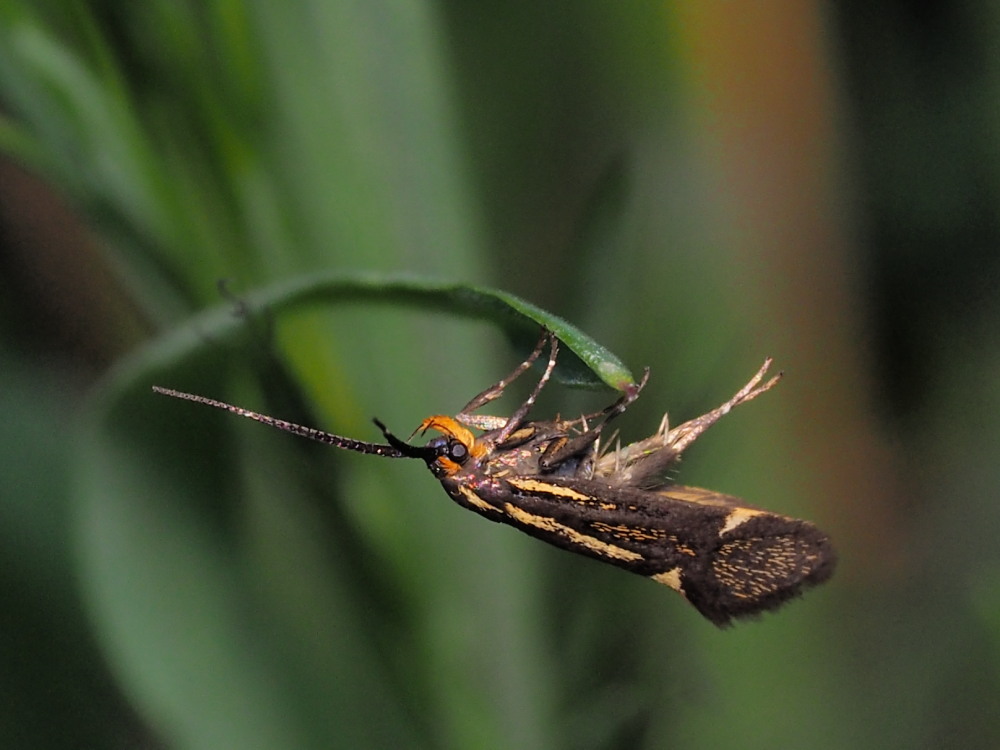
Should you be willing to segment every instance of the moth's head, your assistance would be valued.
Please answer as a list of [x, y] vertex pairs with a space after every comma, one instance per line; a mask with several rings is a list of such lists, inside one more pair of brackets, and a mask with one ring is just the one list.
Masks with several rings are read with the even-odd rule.
[[382, 432], [388, 442], [406, 456], [423, 459], [435, 477], [442, 479], [456, 474], [471, 460], [477, 460], [487, 453], [487, 447], [476, 439], [472, 432], [450, 417], [437, 414], [424, 420], [414, 433], [424, 434], [428, 429], [442, 433], [422, 446], [413, 445], [396, 437], [376, 418], [375, 423]]

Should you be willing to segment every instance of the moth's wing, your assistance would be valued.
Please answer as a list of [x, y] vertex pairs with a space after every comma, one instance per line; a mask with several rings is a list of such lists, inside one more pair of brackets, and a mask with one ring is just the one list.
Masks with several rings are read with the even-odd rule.
[[735, 497], [698, 488], [675, 486], [654, 493], [671, 500], [731, 509], [717, 533], [716, 543], [702, 561], [702, 565], [680, 573], [681, 591], [701, 613], [717, 624], [726, 626], [733, 618], [754, 615], [776, 607], [831, 577], [836, 563], [836, 556], [828, 537], [811, 523], [756, 508]]
[[650, 492], [668, 499], [705, 506], [732, 508], [745, 508], [753, 510], [762, 510], [749, 504], [741, 498], [701, 488], [674, 484], [669, 485], [663, 485]]
[[721, 627], [739, 617], [750, 616], [775, 607], [830, 576], [835, 559], [828, 538], [809, 523], [751, 507], [739, 498], [694, 487], [672, 486], [653, 492], [613, 485], [603, 481], [535, 475], [506, 477], [463, 487], [454, 486], [448, 491], [459, 503], [556, 546], [606, 562], [662, 583], [682, 593], [701, 614]]

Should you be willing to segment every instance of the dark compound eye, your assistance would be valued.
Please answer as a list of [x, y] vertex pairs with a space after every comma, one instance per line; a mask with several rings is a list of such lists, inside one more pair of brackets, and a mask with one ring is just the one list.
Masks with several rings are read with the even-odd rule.
[[468, 449], [463, 443], [453, 440], [449, 442], [448, 451], [449, 458], [458, 463], [464, 463], [468, 456]]

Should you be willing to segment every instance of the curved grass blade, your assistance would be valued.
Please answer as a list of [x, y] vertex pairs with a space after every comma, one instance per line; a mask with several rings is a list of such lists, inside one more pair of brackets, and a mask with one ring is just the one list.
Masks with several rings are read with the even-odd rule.
[[405, 276], [400, 277], [369, 275], [346, 276], [342, 274], [320, 275], [313, 274], [258, 291], [247, 296], [247, 304], [252, 308], [264, 308], [275, 313], [317, 304], [371, 303], [410, 307], [488, 321], [500, 327], [520, 350], [528, 351], [537, 339], [539, 325], [553, 332], [572, 356], [562, 356], [555, 377], [562, 383], [576, 387], [593, 388], [604, 385], [623, 392], [635, 387], [635, 378], [619, 358], [564, 319], [510, 293], [486, 287]]

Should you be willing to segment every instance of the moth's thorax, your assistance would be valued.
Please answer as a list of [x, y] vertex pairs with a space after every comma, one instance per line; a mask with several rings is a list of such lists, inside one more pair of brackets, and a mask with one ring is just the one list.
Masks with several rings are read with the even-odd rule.
[[496, 438], [499, 430], [484, 434], [477, 442], [487, 448], [475, 465], [469, 464], [463, 467], [463, 472], [476, 472], [488, 476], [528, 476], [537, 475], [590, 477], [594, 456], [593, 446], [581, 452], [562, 458], [552, 466], [545, 466], [545, 458], [566, 441], [579, 434], [578, 421], [529, 421], [521, 426], [501, 442], [497, 443]]

